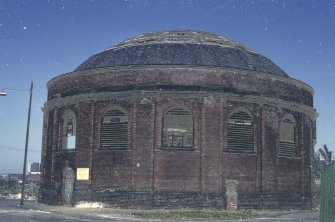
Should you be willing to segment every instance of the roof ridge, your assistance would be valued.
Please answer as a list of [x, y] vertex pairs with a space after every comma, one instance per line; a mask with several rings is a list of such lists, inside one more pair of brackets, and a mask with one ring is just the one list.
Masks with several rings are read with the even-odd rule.
[[149, 32], [134, 36], [123, 41], [119, 43], [106, 48], [98, 53], [109, 50], [127, 46], [131, 46], [149, 44], [162, 43], [160, 44], [169, 43], [184, 43], [199, 44], [203, 44], [218, 45], [224, 47], [229, 47], [233, 48], [235, 47], [240, 48], [254, 53], [258, 53], [257, 52], [247, 47], [242, 44], [228, 38], [224, 36], [211, 33], [207, 32], [192, 30], [164, 30], [166, 31]]

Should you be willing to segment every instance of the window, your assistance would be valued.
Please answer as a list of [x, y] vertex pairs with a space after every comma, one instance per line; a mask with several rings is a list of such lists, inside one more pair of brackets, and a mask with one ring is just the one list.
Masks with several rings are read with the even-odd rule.
[[168, 111], [164, 114], [163, 121], [163, 131], [162, 146], [165, 148], [184, 148], [191, 149], [193, 146], [193, 117], [191, 112], [187, 110], [180, 108], [175, 108]]
[[295, 120], [293, 116], [289, 115], [286, 115], [281, 122], [280, 127], [280, 141], [279, 156], [284, 157], [296, 157], [297, 155], [295, 138], [296, 134], [295, 125]]
[[112, 149], [114, 150], [127, 149], [128, 145], [128, 119], [124, 112], [118, 109], [112, 109], [105, 112], [105, 113], [102, 118], [101, 133], [101, 148], [104, 149]]
[[251, 117], [248, 113], [241, 111], [234, 113], [230, 115], [228, 120], [227, 135], [227, 151], [233, 153], [253, 153], [254, 151], [254, 133], [253, 122]]
[[65, 149], [75, 149], [76, 147], [76, 120], [75, 115], [72, 111], [68, 110], [66, 110], [63, 115], [63, 119], [62, 136], [62, 148]]

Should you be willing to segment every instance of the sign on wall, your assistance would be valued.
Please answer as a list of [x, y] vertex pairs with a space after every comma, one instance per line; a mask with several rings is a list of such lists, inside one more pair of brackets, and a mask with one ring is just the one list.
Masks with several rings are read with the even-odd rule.
[[77, 168], [77, 180], [89, 180], [89, 168]]

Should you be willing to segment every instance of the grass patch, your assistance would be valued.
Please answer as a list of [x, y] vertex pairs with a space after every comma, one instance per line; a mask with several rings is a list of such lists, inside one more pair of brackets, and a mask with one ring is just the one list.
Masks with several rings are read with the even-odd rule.
[[254, 217], [265, 216], [269, 214], [264, 211], [250, 210], [228, 211], [224, 210], [208, 209], [195, 210], [187, 209], [183, 209], [181, 210], [161, 210], [135, 213], [134, 216], [136, 216], [148, 219], [176, 219], [183, 220], [199, 218], [225, 219], [242, 218], [250, 218]]

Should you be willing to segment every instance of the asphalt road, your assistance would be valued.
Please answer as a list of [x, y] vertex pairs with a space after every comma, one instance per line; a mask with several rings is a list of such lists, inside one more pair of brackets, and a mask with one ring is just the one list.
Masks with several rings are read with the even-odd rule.
[[[167, 222], [173, 220], [144, 219], [132, 217], [132, 213], [137, 210], [113, 209], [78, 209], [70, 207], [41, 205], [27, 200], [23, 206], [19, 206], [19, 200], [4, 200], [0, 199], [0, 222], [27, 222], [25, 221], [34, 222], [57, 222], [61, 221], [70, 222], [77, 222], [81, 221], [85, 222], [102, 221], [123, 221], [127, 222], [134, 221], [152, 221], [150, 222], [162, 221]], [[291, 211], [272, 211], [269, 216], [257, 218], [247, 219], [222, 220], [210, 219], [197, 219], [193, 221], [206, 221], [245, 222], [296, 222], [300, 221], [309, 222], [315, 222], [319, 221], [319, 216], [318, 212], [311, 212], [303, 211], [305, 212]]]

